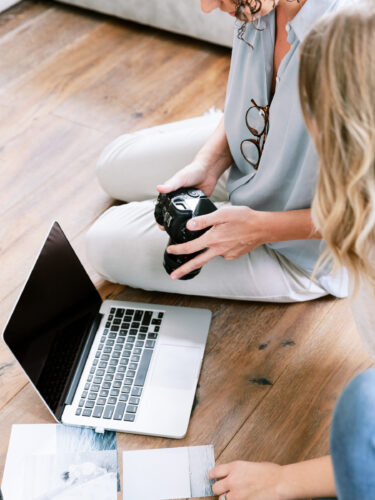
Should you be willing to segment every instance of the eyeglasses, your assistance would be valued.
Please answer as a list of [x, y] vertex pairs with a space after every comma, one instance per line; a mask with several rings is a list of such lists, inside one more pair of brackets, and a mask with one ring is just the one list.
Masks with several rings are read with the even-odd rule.
[[260, 161], [264, 148], [269, 128], [269, 112], [270, 106], [258, 106], [253, 98], [251, 101], [252, 105], [247, 111], [245, 117], [246, 125], [251, 134], [256, 137], [243, 140], [240, 146], [241, 152], [244, 158], [254, 169], [258, 169]]

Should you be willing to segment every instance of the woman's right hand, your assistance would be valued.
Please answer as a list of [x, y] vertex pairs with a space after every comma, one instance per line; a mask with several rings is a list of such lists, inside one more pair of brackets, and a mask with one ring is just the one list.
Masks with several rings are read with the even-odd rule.
[[173, 176], [162, 184], [157, 186], [157, 190], [161, 193], [168, 193], [183, 187], [195, 187], [202, 190], [207, 196], [210, 196], [214, 190], [218, 179], [217, 175], [200, 160], [196, 159], [191, 163], [180, 170]]

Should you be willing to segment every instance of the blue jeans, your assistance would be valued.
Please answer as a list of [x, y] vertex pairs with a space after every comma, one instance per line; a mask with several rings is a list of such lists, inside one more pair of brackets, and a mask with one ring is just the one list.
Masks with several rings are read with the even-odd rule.
[[375, 500], [375, 368], [364, 372], [353, 379], [344, 390], [336, 406], [334, 413], [331, 432], [331, 453], [333, 462], [337, 494], [339, 500]]

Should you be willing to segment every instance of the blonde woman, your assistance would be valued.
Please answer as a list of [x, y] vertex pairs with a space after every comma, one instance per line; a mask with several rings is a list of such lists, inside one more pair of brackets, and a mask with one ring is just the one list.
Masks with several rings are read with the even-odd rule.
[[[302, 107], [307, 126], [314, 140], [320, 158], [320, 173], [317, 191], [312, 208], [312, 215], [316, 226], [328, 244], [330, 253], [338, 264], [348, 269], [354, 296], [352, 301], [354, 315], [360, 334], [371, 355], [375, 357], [375, 176], [375, 2], [371, 0], [358, 0], [355, 5], [322, 20], [308, 35], [301, 48], [299, 83]], [[331, 456], [281, 467], [270, 463], [235, 462], [215, 467], [211, 472], [211, 477], [218, 479], [213, 489], [224, 500], [272, 500], [326, 497], [337, 497], [341, 500], [375, 500], [375, 370], [369, 370], [356, 377], [345, 389], [335, 409], [331, 434]]]

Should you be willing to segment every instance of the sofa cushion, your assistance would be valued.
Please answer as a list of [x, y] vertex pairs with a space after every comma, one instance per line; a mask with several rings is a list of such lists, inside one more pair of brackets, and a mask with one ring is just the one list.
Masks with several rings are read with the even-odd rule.
[[203, 14], [200, 9], [200, 0], [62, 0], [66, 3], [72, 4], [148, 25], [153, 26], [174, 32], [187, 35], [222, 45], [227, 46], [232, 46], [234, 19], [228, 15], [216, 10], [209, 14]]

